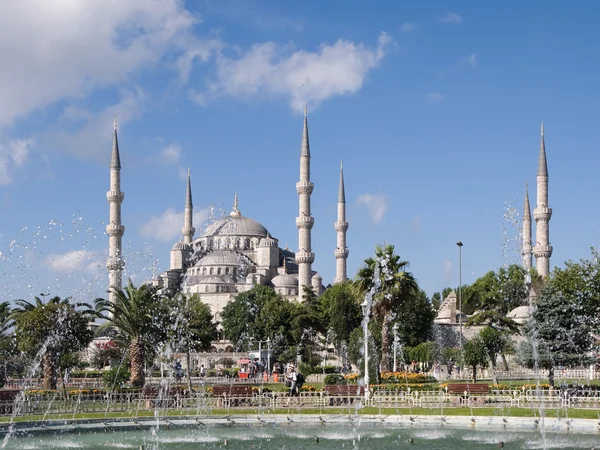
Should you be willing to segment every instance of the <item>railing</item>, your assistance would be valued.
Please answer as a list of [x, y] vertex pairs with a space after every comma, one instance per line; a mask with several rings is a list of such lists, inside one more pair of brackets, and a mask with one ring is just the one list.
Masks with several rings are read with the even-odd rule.
[[[265, 409], [290, 408], [296, 409], [309, 408], [350, 408], [355, 409], [364, 407], [387, 408], [407, 408], [420, 407], [431, 408], [480, 407], [503, 408], [508, 406], [516, 408], [571, 408], [600, 409], [600, 392], [589, 392], [575, 391], [572, 396], [569, 391], [499, 390], [479, 395], [449, 394], [443, 390], [436, 391], [392, 392], [374, 392], [367, 401], [364, 396], [350, 395], [328, 395], [324, 392], [306, 392], [291, 398], [287, 392], [272, 392], [261, 395], [234, 397], [226, 395], [214, 397], [205, 393], [194, 392], [190, 395], [150, 396], [141, 392], [119, 393], [86, 393], [64, 397], [58, 392], [53, 395], [27, 394], [15, 414], [22, 416], [34, 416], [46, 419], [75, 417], [93, 413], [97, 417], [109, 417], [115, 414], [131, 417], [146, 416], [152, 414], [173, 411], [183, 415], [209, 414], [215, 409], [228, 411], [237, 408]], [[11, 416], [14, 411], [14, 401], [0, 401], [0, 416]]]

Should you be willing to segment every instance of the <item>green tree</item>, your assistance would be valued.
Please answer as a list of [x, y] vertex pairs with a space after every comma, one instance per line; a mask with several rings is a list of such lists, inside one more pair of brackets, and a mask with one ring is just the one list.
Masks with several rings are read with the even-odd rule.
[[440, 292], [436, 292], [432, 295], [431, 300], [432, 308], [436, 311], [438, 311], [441, 305], [443, 300], [441, 297], [441, 296]]
[[346, 281], [334, 285], [326, 290], [318, 299], [319, 303], [320, 318], [322, 325], [325, 330], [332, 330], [334, 334], [334, 343], [336, 348], [340, 348], [342, 343], [348, 344], [350, 335], [354, 329], [360, 326], [362, 318], [362, 313], [360, 305], [360, 297], [355, 287], [351, 281]]
[[479, 333], [479, 337], [487, 355], [490, 372], [491, 372], [494, 384], [498, 384], [498, 380], [496, 374], [496, 361], [499, 354], [507, 348], [509, 341], [508, 333], [486, 325]]
[[34, 303], [19, 299], [15, 301], [16, 307], [11, 313], [10, 317], [14, 320], [15, 332], [19, 350], [25, 352], [32, 358], [40, 358], [43, 376], [43, 386], [47, 389], [57, 389], [57, 376], [59, 361], [63, 355], [81, 350], [91, 342], [93, 335], [87, 324], [95, 316], [94, 312], [88, 304], [82, 303], [72, 303], [70, 298], [51, 297], [46, 303], [41, 297], [34, 297]]
[[476, 381], [476, 372], [477, 366], [485, 366], [488, 360], [488, 355], [484, 344], [480, 337], [477, 336], [464, 342], [463, 349], [463, 353], [462, 357], [465, 365], [472, 368], [472, 380], [474, 384]]
[[155, 350], [159, 344], [165, 342], [167, 335], [168, 313], [167, 304], [162, 302], [157, 293], [158, 289], [147, 284], [143, 284], [136, 288], [130, 279], [127, 285], [123, 290], [111, 287], [110, 291], [114, 293], [115, 301], [111, 302], [106, 299], [96, 299], [96, 310], [105, 315], [106, 322], [99, 328], [98, 333], [112, 336], [120, 346], [128, 349], [131, 375], [130, 381], [133, 386], [140, 387], [145, 385], [145, 374], [144, 370], [147, 358], [154, 355]]
[[13, 333], [11, 333], [12, 323], [10, 319], [11, 308], [8, 302], [0, 302], [0, 361], [2, 361], [2, 365], [0, 375], [0, 389], [3, 385], [8, 375], [8, 366], [11, 359], [16, 353]]
[[222, 326], [226, 338], [233, 342], [239, 351], [248, 351], [250, 338], [263, 340], [261, 324], [259, 318], [262, 310], [269, 300], [276, 300], [280, 301], [281, 297], [272, 289], [268, 287], [260, 285], [256, 285], [252, 289], [238, 294], [223, 309], [222, 316]]
[[186, 359], [188, 371], [188, 386], [191, 393], [192, 389], [191, 374], [191, 353], [208, 351], [217, 334], [217, 327], [213, 320], [213, 315], [208, 305], [202, 302], [200, 298], [197, 294], [189, 295], [183, 293], [179, 293], [168, 300], [171, 319], [171, 323], [169, 329], [169, 341], [173, 343], [174, 350], [186, 354]]
[[415, 294], [404, 296], [404, 301], [397, 303], [394, 307], [393, 311], [396, 317], [396, 323], [398, 323], [398, 333], [400, 342], [405, 345], [410, 346], [416, 346], [433, 338], [433, 323], [436, 313], [431, 304], [424, 291], [420, 289]]
[[[361, 294], [368, 292], [377, 282], [381, 283], [377, 292], [374, 297], [373, 315], [376, 321], [381, 327], [381, 350], [380, 371], [390, 371], [389, 359], [391, 350], [390, 327], [396, 309], [418, 293], [418, 286], [412, 274], [405, 270], [408, 266], [408, 262], [401, 260], [399, 255], [394, 254], [394, 245], [376, 246], [375, 257], [365, 259], [363, 266], [359, 269], [356, 282]], [[374, 279], [377, 272], [379, 272], [379, 280]]]

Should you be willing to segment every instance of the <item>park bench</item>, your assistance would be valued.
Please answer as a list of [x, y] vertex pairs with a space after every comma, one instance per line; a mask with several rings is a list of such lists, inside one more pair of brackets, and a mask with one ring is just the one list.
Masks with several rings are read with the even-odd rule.
[[335, 396], [364, 396], [364, 386], [350, 385], [326, 385], [324, 390], [326, 395]]
[[212, 393], [213, 397], [227, 396], [228, 397], [248, 397], [253, 395], [252, 386], [248, 385], [215, 385], [212, 389]]
[[459, 383], [447, 384], [447, 392], [450, 394], [463, 394], [467, 393], [467, 395], [480, 394], [489, 394], [489, 384], [481, 384]]

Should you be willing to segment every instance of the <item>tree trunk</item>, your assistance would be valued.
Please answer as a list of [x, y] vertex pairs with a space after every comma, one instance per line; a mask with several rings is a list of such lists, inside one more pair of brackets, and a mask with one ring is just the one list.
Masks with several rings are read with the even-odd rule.
[[57, 386], [57, 374], [55, 360], [54, 356], [51, 351], [46, 351], [42, 358], [43, 382], [43, 389], [56, 390]]
[[131, 375], [130, 381], [133, 387], [143, 387], [145, 384], [145, 378], [144, 367], [145, 359], [143, 342], [140, 336], [135, 336], [132, 340], [129, 346], [130, 359], [131, 363]]
[[548, 370], [548, 378], [550, 387], [554, 388], [554, 369], [552, 365]]
[[390, 370], [389, 358], [390, 354], [391, 347], [390, 342], [390, 336], [389, 327], [388, 314], [385, 314], [382, 321], [381, 332], [381, 351], [380, 372], [389, 372]]
[[501, 353], [501, 355], [505, 371], [510, 371], [510, 368], [505, 354], [503, 353]]
[[189, 396], [191, 399], [192, 395], [192, 387], [193, 389], [192, 383], [192, 379], [191, 354], [189, 348], [188, 348], [186, 354], [187, 366], [188, 378], [188, 382]]
[[476, 375], [477, 365], [473, 365], [472, 368], [472, 382], [475, 383], [476, 383]]
[[495, 365], [491, 359], [490, 357], [489, 366], [489, 370], [492, 377], [492, 382], [494, 385], [498, 385], [498, 379], [496, 375]]

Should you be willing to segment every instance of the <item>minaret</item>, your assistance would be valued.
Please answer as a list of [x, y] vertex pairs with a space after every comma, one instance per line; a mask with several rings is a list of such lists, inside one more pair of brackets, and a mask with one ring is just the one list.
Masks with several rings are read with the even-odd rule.
[[524, 211], [523, 218], [523, 226], [522, 233], [523, 243], [522, 248], [523, 266], [527, 272], [532, 266], [532, 224], [530, 204], [529, 200], [528, 191], [528, 186], [526, 181], [525, 186]]
[[109, 223], [106, 227], [106, 232], [109, 237], [109, 250], [107, 263], [107, 267], [109, 275], [109, 301], [113, 302], [116, 299], [114, 293], [110, 292], [111, 288], [122, 289], [122, 272], [124, 265], [124, 261], [122, 257], [122, 238], [125, 229], [121, 222], [121, 205], [124, 199], [124, 194], [121, 190], [120, 181], [120, 172], [121, 168], [119, 151], [117, 133], [117, 120], [115, 116], [114, 123], [114, 132], [111, 163], [110, 170], [110, 189], [107, 193], [107, 197], [110, 209]]
[[346, 233], [350, 224], [346, 220], [346, 209], [345, 192], [343, 172], [343, 166], [341, 161], [340, 166], [340, 175], [338, 195], [338, 218], [335, 227], [337, 234], [337, 247], [334, 253], [336, 260], [336, 275], [334, 280], [334, 284], [347, 280], [347, 259], [349, 252], [348, 248], [346, 246]]
[[552, 213], [552, 209], [548, 207], [548, 174], [545, 147], [544, 132], [544, 126], [542, 121], [541, 128], [541, 137], [537, 179], [537, 204], [534, 210], [534, 217], [536, 224], [536, 244], [533, 250], [533, 253], [536, 259], [536, 267], [539, 274], [544, 277], [548, 276], [550, 265], [550, 258], [553, 250], [549, 240], [549, 223]]
[[299, 196], [299, 215], [296, 219], [296, 224], [299, 231], [299, 249], [295, 256], [296, 261], [298, 265], [298, 279], [299, 283], [298, 300], [303, 301], [304, 286], [311, 288], [312, 268], [311, 266], [314, 261], [315, 257], [311, 250], [311, 230], [314, 224], [314, 219], [311, 215], [310, 201], [310, 197], [313, 191], [314, 185], [310, 180], [310, 150], [307, 119], [307, 108], [305, 105], [304, 112], [304, 124], [300, 160], [300, 181], [295, 185]]
[[191, 182], [191, 178], [190, 169], [188, 168], [187, 188], [186, 193], [186, 200], [184, 212], [184, 225], [182, 229], [183, 243], [191, 244], [195, 232], [195, 228], [193, 226], [193, 206], [192, 199]]

